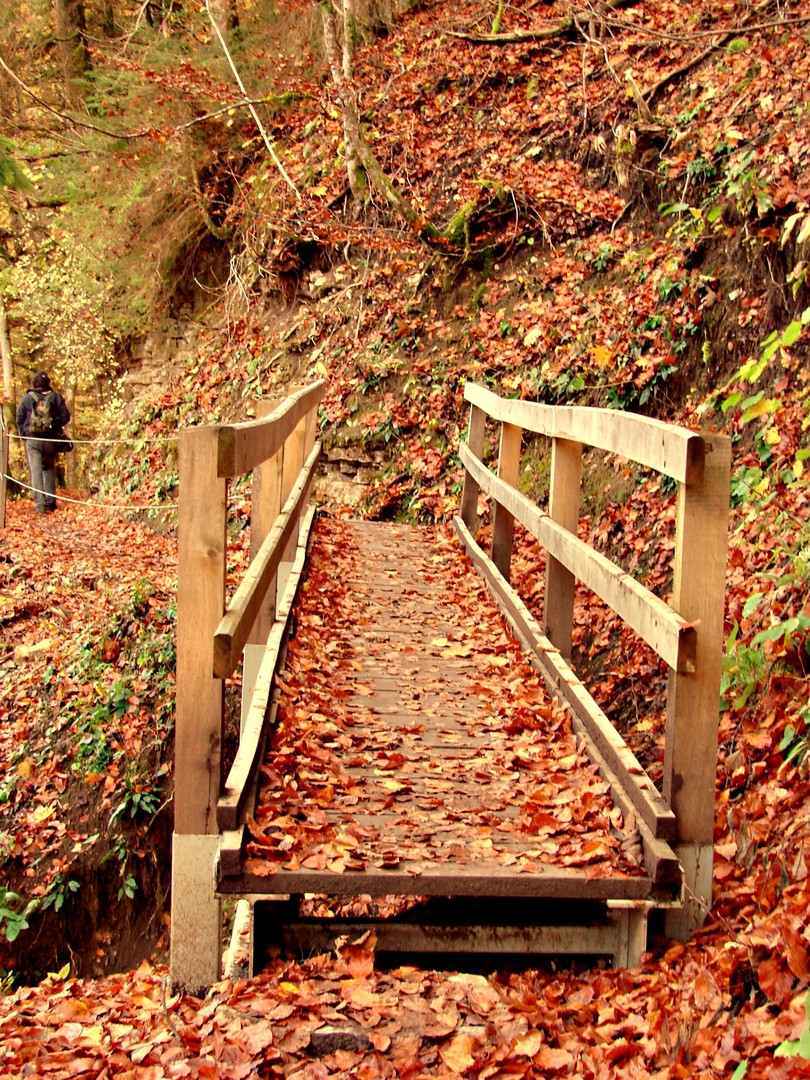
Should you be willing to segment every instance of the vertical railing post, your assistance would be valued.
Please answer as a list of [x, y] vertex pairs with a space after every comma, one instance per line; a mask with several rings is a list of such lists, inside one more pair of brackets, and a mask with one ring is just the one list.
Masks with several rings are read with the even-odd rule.
[[[477, 510], [480, 487], [469, 472], [465, 470], [460, 508], [460, 517], [471, 533], [475, 533], [477, 518]], [[471, 405], [467, 443], [470, 450], [480, 461], [483, 457], [485, 433], [486, 415], [482, 409], [475, 405]]]
[[174, 824], [172, 870], [171, 973], [174, 983], [196, 993], [221, 978], [221, 911], [214, 889], [214, 864], [218, 841], [216, 807], [220, 792], [223, 709], [223, 681], [213, 676], [213, 635], [225, 609], [227, 494], [226, 481], [217, 476], [217, 428], [209, 427], [186, 430], [180, 435], [179, 463], [180, 478]]
[[[285, 442], [282, 453], [281, 482], [281, 502], [282, 506], [288, 497], [298, 477], [306, 457], [307, 436], [309, 428], [309, 413], [301, 418]], [[297, 532], [293, 532], [279, 566], [277, 578], [277, 605], [283, 595], [295, 557], [298, 538]]]
[[685, 621], [697, 624], [695, 671], [690, 673], [671, 671], [668, 688], [663, 793], [675, 813], [677, 825], [676, 848], [684, 872], [686, 889], [685, 906], [667, 913], [666, 928], [669, 935], [684, 939], [702, 922], [711, 904], [715, 784], [723, 639], [725, 579], [727, 553], [731, 452], [731, 442], [726, 436], [705, 436], [706, 450], [703, 481], [693, 486], [679, 484], [676, 525], [676, 543], [672, 607]]
[[[251, 563], [275, 523], [281, 508], [281, 470], [284, 451], [280, 451], [272, 457], [260, 463], [253, 471], [251, 504], [250, 559]], [[243, 653], [241, 716], [243, 724], [249, 709], [256, 675], [264, 655], [265, 645], [275, 618], [276, 608], [276, 590], [274, 584], [269, 587]], [[258, 402], [256, 411], [259, 418], [266, 417], [273, 411], [274, 403], [270, 401]]]
[[[582, 443], [560, 438], [552, 438], [549, 503], [549, 515], [552, 520], [576, 536], [579, 524]], [[544, 632], [565, 659], [570, 659], [572, 647], [573, 613], [576, 583], [575, 575], [549, 554], [547, 561], [543, 623]]]
[[[504, 577], [509, 580], [511, 561], [514, 521], [513, 515], [502, 506], [496, 503], [493, 518], [491, 557], [493, 562]], [[498, 477], [516, 489], [518, 485], [522, 431], [522, 427], [502, 422], [501, 429], [498, 464]]]
[[0, 416], [0, 529], [4, 529], [6, 522], [7, 478], [9, 463], [9, 435], [6, 429], [2, 416]]

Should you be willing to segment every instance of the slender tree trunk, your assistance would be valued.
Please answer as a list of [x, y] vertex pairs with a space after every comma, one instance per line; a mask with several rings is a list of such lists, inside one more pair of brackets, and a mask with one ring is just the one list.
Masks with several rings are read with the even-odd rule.
[[114, 0], [103, 0], [101, 7], [101, 27], [105, 36], [111, 38], [115, 36], [117, 32], [116, 21], [116, 13]]
[[367, 186], [361, 163], [361, 150], [362, 136], [353, 84], [354, 32], [354, 0], [343, 0], [342, 12], [343, 36], [342, 50], [338, 41], [337, 14], [332, 4], [325, 3], [321, 5], [322, 24], [325, 48], [343, 119], [345, 155], [348, 181], [352, 196], [357, 203], [363, 203], [366, 199]]
[[15, 406], [12, 353], [3, 298], [0, 294], [0, 354], [2, 358], [3, 386], [3, 426], [6, 431], [11, 431], [15, 422]]
[[13, 371], [12, 354], [4, 302], [0, 295], [0, 356], [2, 356], [3, 386], [3, 396], [6, 401], [13, 402]]
[[89, 53], [87, 47], [87, 39], [85, 13], [83, 0], [54, 0], [56, 31], [64, 76], [67, 100], [74, 105], [79, 105], [83, 99], [85, 77], [90, 67]]

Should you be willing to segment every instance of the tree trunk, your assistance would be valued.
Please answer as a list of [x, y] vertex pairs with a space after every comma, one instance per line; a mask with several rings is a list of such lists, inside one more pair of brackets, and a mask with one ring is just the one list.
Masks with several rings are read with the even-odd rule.
[[114, 0], [102, 0], [100, 22], [102, 31], [106, 37], [110, 38], [115, 37], [117, 32], [115, 4]]
[[0, 356], [2, 356], [3, 388], [3, 426], [6, 431], [11, 431], [15, 422], [15, 405], [12, 354], [4, 303], [2, 295], [0, 295]]
[[345, 155], [348, 182], [353, 199], [360, 204], [366, 201], [367, 186], [361, 163], [361, 146], [362, 138], [352, 79], [352, 68], [354, 52], [354, 0], [343, 0], [343, 44], [341, 49], [338, 39], [336, 11], [332, 4], [321, 4], [322, 23], [325, 48], [343, 119]]
[[85, 77], [90, 67], [87, 39], [85, 13], [83, 0], [54, 0], [56, 32], [63, 71], [67, 99], [71, 105], [78, 105], [83, 101], [85, 88]]

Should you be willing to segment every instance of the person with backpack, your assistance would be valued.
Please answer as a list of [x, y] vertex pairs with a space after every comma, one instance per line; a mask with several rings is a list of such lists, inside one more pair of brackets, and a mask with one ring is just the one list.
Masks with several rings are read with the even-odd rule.
[[64, 426], [70, 421], [70, 412], [61, 394], [51, 388], [49, 375], [44, 371], [38, 371], [34, 376], [32, 386], [23, 396], [17, 408], [16, 421], [18, 430], [24, 441], [36, 513], [43, 514], [57, 510], [55, 490], [55, 462], [60, 446], [64, 446], [64, 441], [60, 442]]

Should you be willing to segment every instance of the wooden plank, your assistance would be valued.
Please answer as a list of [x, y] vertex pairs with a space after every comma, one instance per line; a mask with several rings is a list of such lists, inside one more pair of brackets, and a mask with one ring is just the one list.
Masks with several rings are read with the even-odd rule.
[[[270, 703], [273, 682], [279, 663], [282, 647], [288, 632], [291, 612], [303, 573], [307, 551], [305, 542], [298, 550], [298, 555], [279, 609], [278, 616], [268, 638], [264, 655], [256, 679], [244, 727], [241, 733], [236, 755], [217, 805], [217, 821], [221, 832], [235, 829], [242, 815], [251, 781], [260, 760], [266, 719]], [[309, 534], [315, 511], [312, 507], [305, 519], [305, 539]]]
[[455, 863], [451, 866], [419, 861], [401, 862], [390, 869], [381, 869], [371, 866], [362, 871], [333, 872], [302, 869], [296, 870], [274, 869], [266, 860], [247, 858], [242, 862], [242, 875], [225, 879], [220, 870], [217, 890], [223, 894], [296, 894], [311, 893], [335, 896], [375, 896], [397, 895], [566, 898], [592, 900], [646, 899], [653, 893], [653, 884], [647, 875], [595, 877], [588, 869], [554, 867], [528, 861], [525, 869]]
[[334, 949], [336, 937], [349, 933], [351, 941], [368, 931], [374, 932], [376, 940], [375, 953], [480, 954], [535, 956], [612, 956], [618, 951], [621, 932], [621, 919], [618, 915], [603, 922], [577, 923], [570, 925], [467, 925], [395, 922], [391, 920], [323, 920], [318, 922], [284, 921], [272, 936], [284, 951], [307, 956]]
[[[469, 472], [465, 472], [460, 508], [460, 515], [471, 530], [476, 522], [479, 487]], [[485, 413], [473, 404], [470, 410], [467, 444], [478, 459], [483, 457], [486, 417]]]
[[225, 480], [216, 477], [217, 435], [215, 428], [187, 429], [180, 434], [179, 459], [180, 483], [178, 585], [174, 827], [175, 833], [204, 834], [216, 832], [215, 806], [219, 795], [222, 734], [223, 682], [211, 672], [211, 646], [214, 630], [223, 613], [225, 594], [227, 497]]
[[320, 380], [288, 396], [268, 417], [220, 427], [218, 429], [218, 476], [230, 478], [252, 471], [256, 466], [273, 457], [281, 450], [289, 436], [310, 410], [314, 410], [326, 391], [326, 381]]
[[589, 695], [587, 689], [570, 666], [543, 634], [541, 628], [510, 584], [503, 579], [492, 562], [475, 541], [460, 518], [455, 517], [454, 525], [470, 557], [484, 577], [496, 601], [524, 644], [541, 662], [551, 689], [561, 694], [584, 725], [591, 739], [617, 777], [639, 816], [649, 827], [653, 836], [658, 839], [671, 839], [675, 833], [675, 820], [671, 809], [647, 776], [635, 756], [605, 715]]
[[507, 507], [511, 512], [546, 549], [549, 553], [601, 598], [674, 669], [687, 672], [694, 669], [697, 632], [693, 624], [600, 553], [550, 519], [548, 515], [518, 491], [506, 485], [480, 462], [473, 460], [468, 449], [462, 443], [458, 449], [465, 467], [475, 472], [482, 488]]
[[[491, 556], [493, 561], [505, 578], [509, 580], [514, 526], [514, 516], [506, 506], [499, 501], [495, 506], [493, 517]], [[498, 476], [503, 483], [513, 487], [517, 487], [519, 475], [522, 429], [512, 424], [502, 424], [498, 463]]]
[[[576, 536], [579, 522], [582, 449], [583, 444], [555, 438], [552, 443], [549, 508], [549, 518], [570, 534]], [[543, 627], [545, 634], [565, 659], [571, 659], [573, 616], [576, 582], [575, 574], [552, 555], [547, 560]]]
[[273, 580], [287, 547], [288, 541], [297, 534], [302, 509], [306, 501], [320, 453], [319, 442], [310, 455], [274, 526], [266, 538], [257, 556], [248, 569], [224, 615], [215, 630], [213, 670], [219, 678], [227, 678], [234, 670], [262, 605], [266, 591]]
[[697, 484], [702, 480], [705, 454], [703, 435], [654, 419], [619, 411], [577, 406], [554, 406], [534, 402], [503, 398], [478, 384], [466, 383], [465, 399], [483, 410], [495, 420], [520, 426], [528, 431], [554, 438], [568, 439], [623, 456], [687, 484]]

